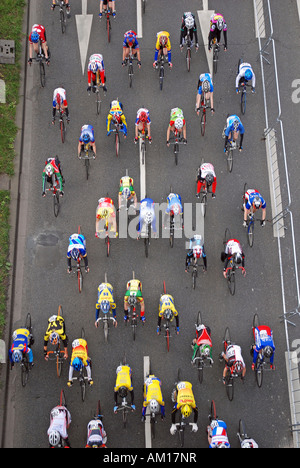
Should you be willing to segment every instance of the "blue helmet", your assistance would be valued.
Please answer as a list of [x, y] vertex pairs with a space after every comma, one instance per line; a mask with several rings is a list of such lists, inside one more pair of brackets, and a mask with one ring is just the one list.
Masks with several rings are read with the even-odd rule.
[[109, 312], [110, 308], [110, 304], [108, 300], [102, 300], [100, 305], [101, 309], [102, 312], [106, 314], [107, 313]]
[[78, 249], [77, 248], [73, 248], [71, 251], [71, 257], [76, 261], [78, 260], [80, 253]]
[[249, 69], [247, 69], [245, 73], [245, 79], [248, 81], [252, 79], [253, 74], [251, 70]]
[[83, 365], [83, 364], [80, 358], [78, 357], [76, 357], [73, 362], [72, 365], [74, 369], [74, 370], [79, 372], [82, 369]]
[[89, 143], [90, 141], [90, 135], [88, 133], [84, 133], [82, 136], [82, 139], [85, 144]]
[[12, 355], [12, 359], [14, 363], [18, 363], [22, 361], [23, 357], [23, 356], [22, 352], [18, 349], [17, 349], [13, 351]]
[[32, 31], [31, 36], [31, 42], [36, 43], [38, 43], [39, 39], [39, 35], [37, 31]]

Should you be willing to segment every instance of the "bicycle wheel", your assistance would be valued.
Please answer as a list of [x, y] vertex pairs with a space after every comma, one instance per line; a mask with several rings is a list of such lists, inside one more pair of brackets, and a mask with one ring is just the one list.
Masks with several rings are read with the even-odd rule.
[[108, 340], [108, 320], [106, 317], [106, 320], [103, 320], [103, 328], [105, 341], [107, 344]]
[[170, 222], [170, 247], [173, 248], [174, 244], [174, 216], [172, 217], [171, 215]]
[[144, 242], [145, 250], [145, 254], [146, 258], [148, 258], [149, 252], [149, 246], [150, 242], [149, 237], [145, 237]]
[[205, 133], [206, 119], [206, 112], [204, 111], [202, 111], [200, 123], [201, 134], [203, 137]]
[[88, 157], [86, 157], [85, 160], [86, 177], [87, 181], [89, 177], [89, 174], [90, 162]]
[[77, 272], [78, 288], [80, 294], [82, 292], [83, 284], [83, 277], [80, 266], [78, 266], [77, 268]]
[[39, 66], [40, 70], [40, 78], [41, 86], [44, 87], [45, 87], [45, 66], [42, 60], [41, 58], [39, 64], [41, 65]]
[[63, 357], [61, 355], [62, 352], [60, 348], [60, 343], [57, 348], [56, 364], [57, 376], [59, 378], [60, 378], [62, 371], [63, 361]]
[[160, 70], [159, 80], [160, 90], [164, 89], [163, 88], [164, 72], [164, 67], [162, 66], [161, 65]]
[[25, 387], [28, 381], [29, 375], [29, 363], [28, 356], [24, 354], [21, 367], [21, 379], [22, 387]]
[[32, 326], [31, 315], [29, 312], [26, 317], [25, 323], [25, 327], [28, 331], [29, 329], [30, 335], [32, 332]]
[[218, 46], [215, 45], [214, 47], [213, 54], [213, 73], [216, 74], [217, 72], [218, 62], [218, 58], [219, 50]]
[[197, 267], [195, 266], [193, 266], [192, 277], [192, 286], [194, 290], [196, 286], [197, 271]]
[[116, 132], [115, 137], [115, 142], [116, 152], [116, 156], [118, 157], [120, 153], [120, 139], [119, 134], [120, 133]]
[[61, 8], [60, 11], [60, 20], [62, 32], [64, 35], [66, 28], [66, 23], [65, 14], [63, 8]]
[[239, 436], [242, 441], [246, 439], [247, 438], [248, 438], [246, 431], [246, 429], [244, 421], [241, 418], [239, 421]]
[[100, 92], [98, 89], [96, 92], [96, 114], [99, 115], [101, 110], [101, 101]]
[[67, 405], [64, 391], [65, 390], [61, 389], [60, 398], [60, 406], [64, 406], [66, 407]]
[[232, 268], [228, 271], [227, 278], [227, 284], [231, 295], [233, 296], [235, 293], [235, 272]]
[[146, 0], [142, 0], [142, 10], [143, 14], [145, 14], [146, 6]]
[[227, 369], [225, 377], [225, 384], [227, 396], [230, 402], [231, 401], [233, 400], [234, 392], [234, 385], [233, 377], [232, 377], [230, 369]]
[[109, 236], [106, 236], [105, 241], [106, 245], [106, 249], [107, 257], [109, 257], [110, 253], [110, 240]]
[[248, 242], [249, 246], [252, 247], [254, 243], [254, 223], [253, 219], [251, 219], [248, 226], [247, 230], [247, 234]]
[[200, 201], [201, 207], [201, 212], [203, 217], [205, 217], [207, 208], [207, 194], [205, 191], [202, 195], [202, 197]]
[[186, 63], [188, 72], [190, 71], [191, 63], [191, 51], [190, 47], [187, 48], [186, 57]]
[[57, 217], [59, 213], [60, 208], [59, 199], [59, 194], [56, 190], [56, 192], [53, 196], [53, 203], [54, 213], [55, 217]]
[[131, 322], [132, 332], [133, 339], [135, 342], [136, 334], [137, 320], [135, 316], [133, 319], [132, 317], [132, 324]]
[[178, 165], [178, 157], [179, 149], [179, 145], [180, 144], [176, 143], [174, 145], [174, 150], [175, 164]]
[[181, 420], [180, 426], [177, 432], [178, 432], [178, 436], [179, 442], [180, 447], [183, 448], [184, 446], [184, 433], [185, 423]]
[[253, 328], [257, 328], [259, 325], [259, 319], [258, 314], [255, 314], [253, 318]]
[[111, 36], [111, 27], [110, 18], [109, 14], [107, 14], [107, 18], [106, 23], [107, 34], [108, 42], [110, 42]]
[[246, 90], [244, 86], [243, 89], [241, 96], [241, 111], [243, 115], [245, 114], [246, 110]]
[[60, 124], [61, 140], [63, 144], [65, 141], [65, 125], [63, 117], [62, 119], [61, 117]]
[[213, 400], [212, 399], [211, 404], [209, 419], [211, 423], [213, 420], [217, 420], [217, 416], [216, 409], [215, 401]]
[[142, 166], [143, 164], [144, 166], [145, 162], [146, 146], [144, 140], [141, 145], [142, 162]]
[[155, 438], [155, 430], [156, 420], [155, 413], [152, 413], [150, 417], [151, 436], [152, 440], [156, 439]]
[[263, 364], [261, 361], [259, 355], [255, 364], [255, 371], [256, 381], [259, 388], [261, 388], [263, 381]]
[[166, 332], [165, 334], [167, 347], [167, 351], [169, 352], [170, 346], [170, 335], [169, 324], [170, 323], [166, 324]]
[[84, 371], [83, 371], [80, 377], [81, 396], [82, 402], [86, 401], [85, 400], [86, 392], [86, 383], [84, 377]]
[[133, 77], [133, 64], [131, 63], [129, 63], [128, 71], [129, 83], [130, 88], [132, 87]]
[[233, 151], [228, 147], [226, 151], [227, 161], [227, 167], [229, 172], [231, 173], [233, 168]]

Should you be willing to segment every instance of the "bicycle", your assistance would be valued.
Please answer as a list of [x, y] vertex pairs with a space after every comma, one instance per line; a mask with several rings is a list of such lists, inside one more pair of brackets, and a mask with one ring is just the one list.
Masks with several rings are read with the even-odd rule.
[[49, 187], [47, 188], [46, 189], [46, 193], [51, 191], [53, 199], [53, 204], [54, 216], [57, 217], [59, 213], [60, 209], [60, 192], [61, 194], [59, 181], [56, 178], [54, 173], [52, 176], [52, 183], [49, 183]]
[[[213, 365], [212, 360], [210, 357], [204, 356], [200, 353], [200, 348], [198, 347], [194, 358], [191, 363], [192, 363], [192, 365], [196, 367], [198, 372], [198, 378], [200, 385], [203, 381], [204, 368], [212, 367]], [[197, 316], [197, 320], [195, 325], [197, 329], [200, 325], [204, 324], [203, 323], [202, 317], [201, 315], [201, 311], [199, 311]]]
[[[81, 269], [81, 261], [80, 256], [79, 256], [76, 262], [76, 270], [74, 271], [73, 267], [71, 264], [71, 268], [73, 272], [77, 276], [78, 288], [79, 293], [81, 293], [83, 288], [83, 275]], [[81, 226], [79, 226], [78, 229], [78, 234], [82, 234], [81, 230]]]
[[90, 148], [89, 143], [85, 144], [84, 145], [84, 150], [79, 152], [81, 153], [78, 155], [78, 159], [83, 160], [84, 160], [84, 163], [86, 171], [86, 175], [87, 181], [89, 177], [90, 161], [91, 159], [95, 159], [96, 157], [96, 156], [93, 150]]
[[[267, 363], [264, 356], [262, 352], [259, 352], [254, 368], [256, 380], [258, 387], [260, 388], [262, 387], [263, 379], [263, 375], [264, 371], [271, 371], [270, 367], [267, 367]], [[258, 314], [255, 314], [253, 318], [253, 330], [256, 328], [260, 325]]]
[[121, 123], [112, 121], [113, 125], [114, 123], [115, 128], [110, 131], [115, 133], [115, 145], [116, 157], [119, 157], [120, 155], [120, 131], [122, 131], [123, 124]]
[[151, 222], [146, 223], [145, 221], [145, 232], [141, 231], [141, 237], [143, 237], [144, 241], [145, 257], [148, 258], [149, 254], [150, 238], [151, 226]]
[[233, 151], [237, 149], [237, 142], [233, 140], [228, 140], [226, 147], [225, 153], [227, 158], [227, 168], [230, 173], [232, 172], [233, 166]]
[[243, 115], [245, 114], [246, 110], [246, 101], [247, 91], [247, 87], [251, 87], [251, 85], [249, 85], [245, 82], [241, 82], [239, 86], [242, 88], [242, 91], [239, 90], [239, 93], [241, 93], [241, 103], [240, 101], [241, 107], [241, 111]]
[[[178, 423], [176, 423], [176, 431], [178, 434], [179, 444], [182, 449], [184, 446], [184, 435], [186, 427], [190, 425], [191, 426], [193, 426], [193, 423], [187, 423], [185, 419], [185, 417], [184, 419], [181, 413], [180, 416], [180, 422]], [[175, 389], [177, 385], [177, 384], [181, 382], [182, 381], [181, 376], [181, 370], [179, 367], [177, 375], [177, 381], [175, 384]]]
[[[196, 279], [198, 276], [198, 266], [202, 266], [203, 271], [206, 271], [205, 266], [203, 260], [201, 265], [198, 265], [198, 259], [196, 254], [193, 254], [193, 256], [191, 260], [192, 268], [192, 288], [195, 289], [196, 285]], [[190, 264], [188, 267], [189, 268]], [[188, 272], [188, 269], [187, 270]]]
[[[115, 412], [119, 412], [122, 413], [123, 428], [125, 429], [127, 425], [127, 419], [129, 411], [134, 411], [134, 410], [128, 403], [126, 398], [128, 397], [126, 396], [122, 398], [122, 402], [121, 403], [115, 411]], [[126, 355], [125, 353], [121, 362], [120, 361], [120, 366], [124, 366], [128, 365], [127, 362]]]
[[[170, 339], [172, 336], [170, 331], [171, 325], [172, 320], [173, 322], [174, 316], [174, 315], [171, 309], [166, 309], [164, 312], [163, 317], [162, 317], [164, 321], [163, 325], [164, 329], [164, 337], [166, 340], [167, 350], [169, 353], [170, 347]], [[167, 294], [166, 293], [166, 285], [164, 280], [163, 282], [163, 295]]]
[[[81, 391], [81, 398], [83, 403], [85, 401], [86, 393], [86, 381], [88, 380], [86, 368], [83, 366], [79, 372], [79, 376], [77, 377], [73, 377], [73, 380], [77, 380], [79, 383]], [[85, 339], [85, 332], [83, 327], [81, 330], [81, 338], [84, 339]], [[90, 362], [90, 367], [92, 364], [90, 360]]]
[[[232, 296], [235, 294], [236, 286], [236, 279], [235, 272], [236, 274], [236, 269], [242, 269], [243, 271], [243, 267], [238, 267], [235, 262], [232, 256], [231, 257], [228, 262], [226, 270], [226, 278], [229, 291]], [[232, 237], [229, 229], [227, 228], [226, 228], [224, 236], [223, 245], [224, 250], [227, 243]]]
[[138, 136], [140, 143], [140, 153], [142, 157], [142, 165], [146, 164], [145, 163], [146, 149], [146, 140], [148, 139], [148, 135], [146, 133], [146, 125], [147, 124], [143, 123], [143, 129], [140, 131], [138, 131]]
[[60, 21], [62, 32], [62, 34], [64, 34], [66, 30], [66, 17], [67, 15], [65, 11], [66, 7], [65, 3], [64, 2], [60, 0], [56, 0], [56, 5], [59, 6]]
[[[67, 410], [67, 403], [64, 390], [62, 388], [60, 392], [59, 405], [61, 407], [65, 407]], [[70, 448], [68, 444], [66, 443], [67, 441], [60, 436], [60, 441], [56, 448]]]
[[186, 142], [185, 137], [184, 139], [182, 135], [176, 128], [173, 133], [173, 137], [170, 138], [170, 143], [174, 144], [173, 150], [175, 159], [175, 164], [178, 165], [178, 161], [179, 147], [180, 144], [186, 144]]
[[[227, 396], [230, 402], [231, 401], [233, 400], [234, 392], [234, 380], [235, 378], [240, 377], [239, 376], [236, 371], [232, 368], [228, 367], [227, 362], [226, 365], [225, 384]], [[223, 343], [224, 347], [224, 353], [226, 353], [227, 348], [231, 345], [232, 345], [229, 328], [227, 327], [225, 331]], [[223, 362], [223, 357], [222, 360]]]
[[190, 32], [188, 29], [187, 34], [187, 35], [185, 38], [185, 43], [187, 47], [186, 54], [186, 61], [187, 71], [190, 72], [191, 64], [191, 50], [193, 45], [192, 41], [190, 37]]
[[217, 72], [219, 57], [219, 53], [221, 44], [218, 44], [216, 40], [216, 38], [214, 38], [212, 42], [213, 44], [213, 73], [216, 74]]
[[[251, 210], [249, 214], [248, 213], [247, 230], [247, 238], [249, 246], [252, 247], [254, 243], [254, 235], [255, 217], [252, 205], [251, 208]], [[246, 201], [245, 199], [245, 195], [247, 191], [247, 184], [246, 182], [244, 186], [243, 199], [243, 211], [245, 208]]]
[[[207, 203], [208, 193], [212, 193], [207, 185], [207, 183], [205, 179], [202, 183], [202, 184], [200, 192], [197, 191], [198, 190], [197, 185], [198, 187], [198, 171], [197, 169], [196, 181], [196, 197], [200, 199], [201, 212], [203, 217], [205, 217], [207, 210]], [[202, 159], [201, 165], [203, 164], [204, 160]]]
[[130, 89], [132, 87], [133, 81], [134, 72], [133, 63], [134, 61], [138, 61], [137, 56], [136, 58], [132, 52], [132, 47], [130, 47], [129, 56], [125, 59], [125, 63], [126, 67], [128, 64], [128, 76]]
[[[27, 353], [23, 355], [21, 363], [20, 361], [21, 375], [21, 383], [23, 388], [25, 387], [28, 381], [29, 377], [29, 373], [31, 369], [31, 363], [29, 363], [29, 359]], [[32, 330], [31, 315], [29, 312], [26, 317], [25, 324], [24, 328], [29, 331], [30, 335], [31, 338], [32, 336]], [[12, 370], [12, 366], [11, 364], [11, 368]]]
[[[45, 71], [45, 67], [44, 62], [46, 59], [44, 53], [42, 49], [41, 41], [39, 41], [39, 52], [38, 52], [36, 57], [31, 60], [39, 63], [40, 81], [42, 87], [44, 88], [46, 83]], [[32, 64], [30, 63], [29, 63], [30, 65]]]
[[[66, 359], [65, 357], [64, 350], [61, 349], [61, 344], [60, 339], [54, 350], [51, 350], [47, 352], [47, 357], [49, 361], [56, 361], [56, 367], [57, 375], [58, 379], [61, 376], [63, 364], [64, 363]], [[63, 310], [61, 305], [59, 305], [58, 310], [57, 316], [62, 318], [63, 314]]]
[[[102, 88], [104, 96], [106, 96], [106, 93], [103, 88], [104, 88], [104, 85], [101, 83], [97, 83], [97, 84], [92, 86], [92, 87], [95, 91], [96, 99], [96, 115], [99, 115], [101, 110], [101, 106], [102, 102], [100, 90]], [[90, 91], [89, 93], [89, 97], [91, 95]]]
[[165, 73], [164, 64], [165, 66], [165, 58], [163, 54], [161, 54], [159, 58], [157, 66], [154, 68], [159, 69], [159, 82], [160, 90], [164, 89], [163, 88], [163, 85]]
[[[128, 318], [125, 322], [125, 326], [130, 320], [131, 324], [133, 340], [135, 341], [136, 335], [137, 324], [138, 316], [139, 316], [136, 310], [137, 300], [136, 296], [135, 295], [131, 295], [128, 299], [128, 307], [127, 314]], [[135, 273], [133, 270], [133, 274], [132, 278], [135, 279]]]
[[[110, 311], [105, 311], [100, 308], [100, 309], [103, 313], [103, 317], [99, 317], [97, 320], [97, 324], [101, 322], [102, 320], [103, 326], [104, 337], [106, 344], [108, 341], [109, 329], [110, 327], [109, 326], [110, 320], [112, 320], [115, 327], [116, 320], [114, 317], [110, 317], [109, 314]], [[105, 283], [107, 283], [107, 273], [105, 273]]]
[[[108, 43], [110, 43], [111, 37], [111, 24], [110, 17], [112, 14], [108, 8], [103, 11], [104, 15], [105, 13], [106, 19], [106, 28]], [[100, 16], [100, 20], [101, 22], [101, 18]]]
[[211, 106], [207, 105], [207, 102], [205, 96], [204, 98], [201, 102], [201, 107], [196, 110], [200, 112], [200, 126], [201, 134], [203, 137], [205, 133], [206, 121], [206, 109], [211, 109]]

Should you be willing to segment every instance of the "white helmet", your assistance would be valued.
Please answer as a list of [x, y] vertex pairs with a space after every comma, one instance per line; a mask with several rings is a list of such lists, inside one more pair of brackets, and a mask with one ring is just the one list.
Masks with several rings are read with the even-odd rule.
[[52, 165], [51, 164], [47, 164], [45, 168], [45, 173], [46, 171], [47, 176], [51, 177], [53, 175], [54, 169]]
[[185, 25], [187, 28], [188, 29], [192, 29], [194, 26], [194, 19], [192, 15], [191, 14], [189, 15], [185, 18]]
[[94, 61], [90, 64], [90, 68], [93, 73], [96, 73], [98, 69], [98, 65], [96, 61]]
[[153, 219], [153, 213], [151, 211], [147, 211], [145, 214], [145, 222], [149, 224], [152, 223]]
[[174, 123], [176, 129], [179, 130], [183, 127], [183, 119], [179, 117], [177, 118], [176, 119]]
[[54, 447], [58, 446], [61, 438], [60, 433], [56, 430], [54, 430], [49, 433], [49, 444]]
[[156, 413], [160, 412], [159, 411], [159, 405], [157, 401], [158, 400], [152, 399], [150, 401], [149, 407], [151, 412]]

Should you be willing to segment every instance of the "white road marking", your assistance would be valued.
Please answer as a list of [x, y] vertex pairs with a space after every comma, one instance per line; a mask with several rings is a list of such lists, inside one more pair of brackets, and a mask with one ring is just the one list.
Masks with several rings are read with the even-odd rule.
[[266, 37], [265, 28], [265, 22], [263, 4], [263, 0], [253, 0], [254, 7], [254, 11], [256, 11], [257, 22], [256, 20], [255, 23], [256, 38], [261, 37], [259, 38], [264, 38]]
[[297, 6], [298, 12], [299, 20], [300, 22], [300, 0], [297, 0]]
[[142, 161], [142, 157], [141, 144], [142, 142], [140, 138], [139, 140], [139, 148], [140, 168], [140, 198], [141, 200], [145, 198], [146, 196], [146, 154], [145, 156], [145, 160], [143, 165]]
[[82, 0], [82, 15], [75, 15], [77, 29], [77, 33], [79, 46], [80, 54], [82, 69], [83, 76], [85, 72], [85, 67], [88, 48], [89, 44], [89, 40], [91, 31], [93, 16], [92, 14], [87, 15], [87, 0]]
[[[203, 10], [198, 10], [197, 12], [201, 30], [203, 39], [204, 46], [206, 54], [209, 71], [210, 74], [213, 75], [213, 58], [212, 51], [208, 52], [208, 39], [209, 29], [210, 19], [211, 15], [216, 11], [212, 10], [208, 10], [208, 0], [205, 1], [203, 0]], [[204, 70], [200, 72], [202, 73], [203, 72], [204, 74]]]
[[[146, 416], [145, 427], [145, 448], [152, 448], [151, 431], [150, 422], [150, 418]], [[149, 356], [144, 356], [144, 382], [150, 373], [150, 360]], [[147, 406], [146, 413], [147, 414], [149, 414], [149, 406]]]
[[143, 36], [142, 19], [142, 0], [137, 0], [137, 37], [140, 38]]

